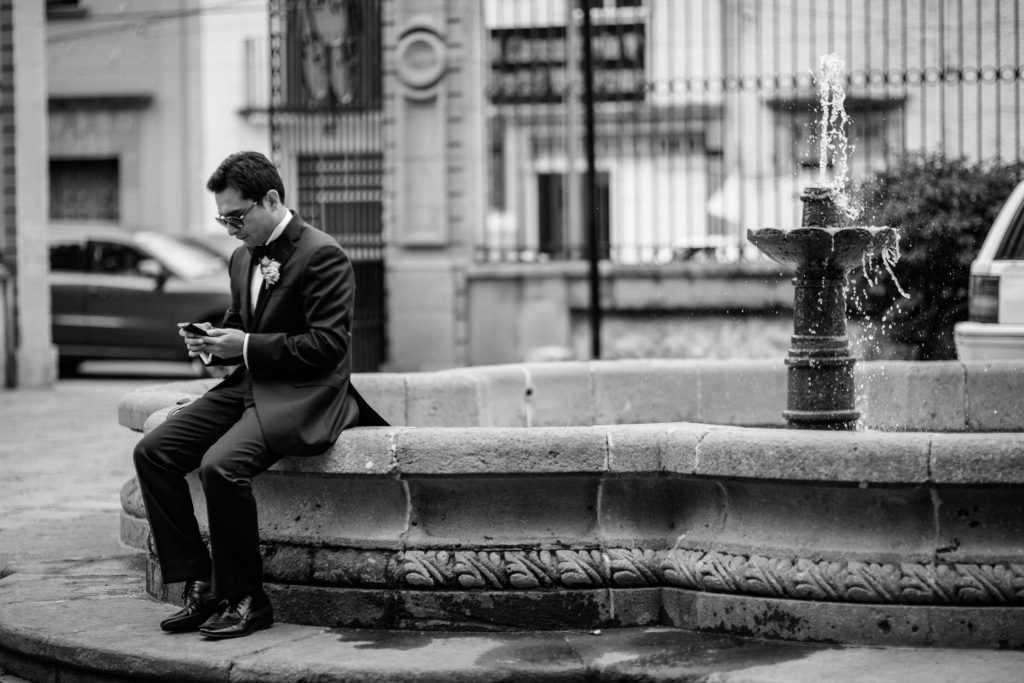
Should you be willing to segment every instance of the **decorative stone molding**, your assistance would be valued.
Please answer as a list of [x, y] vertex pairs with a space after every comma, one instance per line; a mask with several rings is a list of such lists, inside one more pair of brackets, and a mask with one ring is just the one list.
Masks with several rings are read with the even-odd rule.
[[993, 605], [1024, 604], [1024, 564], [978, 564], [968, 563], [944, 564], [815, 561], [807, 558], [781, 558], [735, 555], [712, 551], [674, 549], [666, 554], [661, 569], [668, 585], [702, 590], [791, 599], [837, 602], [923, 604], [945, 605], [950, 604]]
[[495, 591], [675, 587], [709, 592], [799, 600], [877, 604], [940, 605], [1024, 605], [1024, 564], [937, 563], [896, 563], [853, 561], [817, 561], [806, 558], [783, 558], [681, 548], [659, 550], [638, 548], [434, 549], [407, 550], [397, 552], [342, 548], [305, 549], [281, 544], [263, 546], [268, 578], [277, 582], [294, 582], [355, 588], [386, 587], [398, 590], [478, 590]]

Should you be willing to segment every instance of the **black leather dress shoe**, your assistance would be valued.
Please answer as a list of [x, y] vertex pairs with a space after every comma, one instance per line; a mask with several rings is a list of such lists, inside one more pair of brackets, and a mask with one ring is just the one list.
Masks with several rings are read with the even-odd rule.
[[169, 632], [181, 632], [195, 630], [213, 615], [216, 611], [218, 600], [212, 595], [210, 582], [205, 581], [194, 580], [186, 582], [182, 597], [184, 603], [182, 609], [160, 623], [162, 630]]
[[273, 610], [268, 598], [264, 595], [255, 596], [247, 595], [236, 599], [222, 602], [218, 613], [208, 619], [200, 628], [200, 633], [208, 638], [215, 639], [221, 639], [247, 636], [258, 630], [268, 628], [273, 624]]

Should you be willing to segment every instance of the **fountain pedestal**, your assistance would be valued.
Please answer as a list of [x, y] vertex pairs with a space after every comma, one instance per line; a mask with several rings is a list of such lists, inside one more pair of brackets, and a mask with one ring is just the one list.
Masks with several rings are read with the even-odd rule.
[[844, 226], [844, 217], [836, 203], [832, 188], [810, 187], [800, 196], [804, 205], [800, 229], [784, 230], [769, 228], [748, 231], [748, 240], [776, 262], [795, 267], [794, 332], [786, 363], [788, 368], [787, 408], [783, 414], [789, 425], [796, 428], [843, 430], [853, 429], [861, 414], [855, 408], [854, 377], [855, 359], [852, 355], [847, 331], [844, 283], [848, 272], [862, 263], [865, 255], [873, 255], [896, 245], [897, 235], [892, 228]]

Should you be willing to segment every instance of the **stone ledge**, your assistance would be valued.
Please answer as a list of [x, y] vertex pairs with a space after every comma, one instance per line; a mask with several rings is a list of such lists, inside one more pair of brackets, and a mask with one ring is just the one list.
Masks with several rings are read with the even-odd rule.
[[[851, 483], [859, 485], [897, 483], [1024, 485], [1024, 433], [978, 433], [842, 432], [734, 427], [692, 423], [636, 424], [553, 428], [363, 427], [346, 430], [330, 449], [320, 456], [282, 459], [269, 470], [281, 474], [332, 476], [373, 475], [411, 476], [426, 475], [485, 475], [583, 473], [641, 473], [819, 482]], [[166, 418], [172, 407], [152, 413], [144, 424], [147, 431]]]
[[[421, 373], [354, 374], [353, 383], [392, 425], [424, 427], [524, 427], [611, 424], [694, 422], [739, 426], [785, 427], [782, 413], [786, 403], [786, 368], [781, 361], [638, 360], [540, 363], [472, 367]], [[865, 428], [887, 431], [972, 432], [1024, 431], [1024, 404], [1016, 399], [1024, 393], [1024, 362], [859, 362], [855, 369], [859, 408]], [[119, 406], [120, 424], [141, 431], [146, 418], [154, 411], [201, 393], [217, 380], [173, 382], [127, 393]]]

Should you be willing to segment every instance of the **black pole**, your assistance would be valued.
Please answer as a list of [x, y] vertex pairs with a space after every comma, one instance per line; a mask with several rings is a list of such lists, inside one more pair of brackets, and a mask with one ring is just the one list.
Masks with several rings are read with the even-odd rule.
[[601, 355], [601, 322], [600, 279], [598, 265], [599, 260], [600, 238], [598, 228], [596, 179], [594, 106], [594, 77], [591, 39], [592, 29], [589, 0], [585, 0], [581, 3], [583, 11], [583, 34], [582, 38], [583, 52], [585, 132], [586, 171], [584, 199], [585, 203], [584, 212], [587, 224], [587, 231], [589, 298], [589, 316], [591, 336], [591, 354], [593, 359], [599, 359]]

